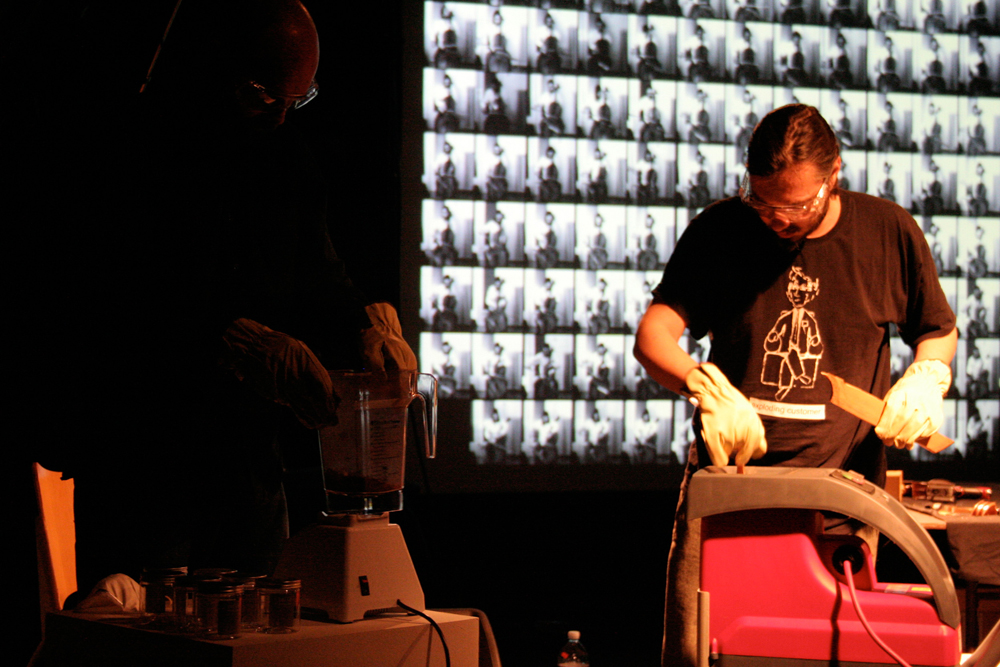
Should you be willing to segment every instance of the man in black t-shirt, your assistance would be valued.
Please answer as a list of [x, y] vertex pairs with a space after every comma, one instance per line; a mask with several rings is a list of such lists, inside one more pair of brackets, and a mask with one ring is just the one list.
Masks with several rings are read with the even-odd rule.
[[[663, 665], [695, 664], [695, 595], [698, 579], [699, 521], [686, 522], [686, 480], [701, 466], [735, 463], [853, 469], [879, 484], [885, 483], [884, 443], [906, 448], [937, 430], [943, 422], [943, 396], [951, 382], [950, 364], [956, 348], [955, 318], [940, 287], [932, 255], [914, 218], [893, 203], [836, 188], [841, 163], [836, 135], [814, 107], [791, 104], [771, 112], [759, 123], [749, 144], [746, 174], [738, 197], [717, 202], [694, 219], [679, 242], [637, 332], [635, 355], [651, 376], [666, 388], [698, 400], [695, 434], [678, 508], [669, 568]], [[886, 399], [882, 419], [873, 429], [830, 403], [831, 387], [819, 374], [829, 372]], [[891, 324], [915, 350], [915, 361], [891, 389], [889, 335]], [[686, 329], [695, 337], [712, 336], [711, 362], [697, 364], [677, 342]], [[828, 530], [849, 530], [870, 538], [872, 529], [830, 524]]]

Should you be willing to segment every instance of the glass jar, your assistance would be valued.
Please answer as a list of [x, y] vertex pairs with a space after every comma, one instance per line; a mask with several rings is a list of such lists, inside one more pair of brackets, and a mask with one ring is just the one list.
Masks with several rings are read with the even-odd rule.
[[261, 620], [264, 633], [278, 634], [295, 632], [299, 623], [300, 607], [301, 579], [280, 579], [270, 578], [261, 580], [258, 585], [261, 601]]
[[177, 579], [185, 574], [185, 570], [181, 568], [151, 568], [143, 571], [140, 580], [140, 611], [149, 621], [159, 623], [167, 623], [171, 621], [174, 613], [175, 584]]
[[232, 639], [240, 636], [241, 618], [241, 594], [239, 585], [224, 581], [201, 581], [196, 596], [196, 613], [198, 621], [198, 632], [200, 636], [211, 639]]
[[259, 581], [265, 578], [264, 574], [255, 575], [238, 573], [224, 577], [224, 581], [230, 581], [240, 586], [242, 593], [242, 617], [241, 624], [243, 631], [256, 632], [262, 628], [260, 590], [258, 586]]
[[196, 614], [196, 597], [199, 584], [206, 581], [220, 581], [220, 577], [193, 575], [177, 578], [174, 589], [174, 622], [176, 631], [183, 633], [189, 633], [198, 631], [198, 618]]

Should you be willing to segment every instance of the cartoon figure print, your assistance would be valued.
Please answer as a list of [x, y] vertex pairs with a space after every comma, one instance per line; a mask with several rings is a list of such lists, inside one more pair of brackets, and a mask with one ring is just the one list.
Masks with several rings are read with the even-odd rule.
[[792, 267], [789, 273], [789, 280], [786, 290], [786, 295], [792, 305], [792, 309], [783, 311], [763, 342], [765, 351], [761, 379], [762, 384], [779, 387], [775, 395], [777, 400], [782, 400], [794, 386], [809, 388], [814, 386], [823, 349], [823, 345], [814, 311], [807, 310], [805, 306], [819, 295], [819, 278], [811, 279], [798, 267]]

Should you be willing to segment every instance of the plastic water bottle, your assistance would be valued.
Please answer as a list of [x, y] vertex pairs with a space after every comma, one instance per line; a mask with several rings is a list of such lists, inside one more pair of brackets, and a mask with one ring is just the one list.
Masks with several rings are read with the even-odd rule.
[[590, 663], [588, 653], [580, 641], [580, 632], [575, 630], [567, 632], [568, 641], [560, 652], [557, 663], [557, 667], [589, 667]]

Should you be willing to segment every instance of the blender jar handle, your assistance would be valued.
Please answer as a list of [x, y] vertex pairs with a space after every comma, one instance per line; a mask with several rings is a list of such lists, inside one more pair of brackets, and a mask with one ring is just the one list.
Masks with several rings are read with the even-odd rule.
[[423, 373], [417, 373], [417, 391], [414, 398], [419, 399], [421, 409], [417, 411], [420, 417], [420, 422], [424, 435], [425, 451], [427, 458], [434, 458], [436, 454], [437, 422], [437, 379], [434, 375]]

